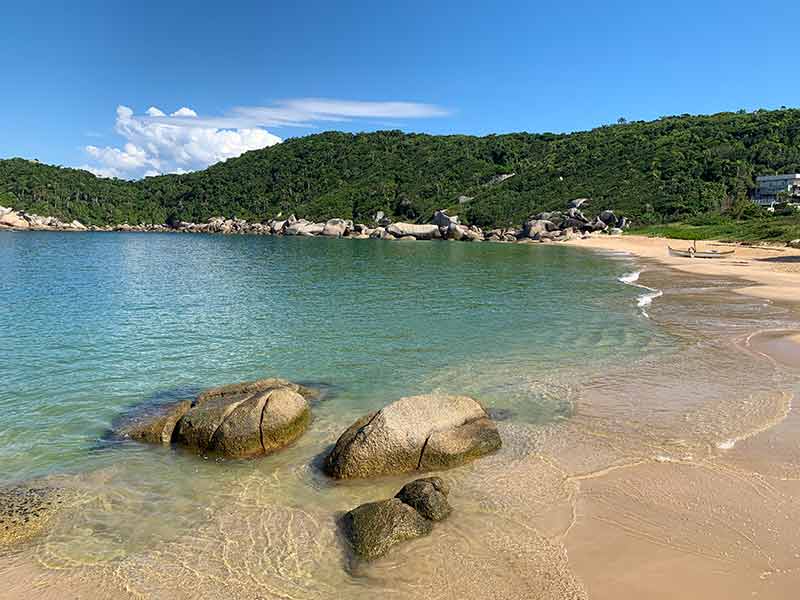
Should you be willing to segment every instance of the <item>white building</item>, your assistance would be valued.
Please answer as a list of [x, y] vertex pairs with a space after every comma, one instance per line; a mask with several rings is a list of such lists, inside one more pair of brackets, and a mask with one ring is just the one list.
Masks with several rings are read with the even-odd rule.
[[796, 173], [794, 174], [786, 174], [771, 176], [760, 176], [756, 177], [756, 188], [753, 200], [755, 203], [763, 206], [768, 206], [779, 201], [778, 194], [784, 192], [791, 194], [796, 193], [800, 193], [800, 174]]

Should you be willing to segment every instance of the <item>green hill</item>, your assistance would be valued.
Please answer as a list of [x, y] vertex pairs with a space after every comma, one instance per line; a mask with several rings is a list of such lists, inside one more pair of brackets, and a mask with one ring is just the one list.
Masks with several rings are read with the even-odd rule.
[[[533, 212], [562, 207], [567, 199], [591, 196], [593, 209], [612, 208], [645, 226], [729, 211], [751, 193], [756, 175], [800, 171], [800, 110], [782, 110], [667, 117], [651, 122], [626, 122], [571, 134], [537, 134], [519, 133], [481, 137], [407, 134], [396, 131], [355, 134], [332, 132], [292, 139], [273, 147], [254, 151], [195, 173], [155, 177], [133, 182], [97, 178], [85, 171], [50, 166], [22, 159], [0, 160], [0, 204], [67, 220], [78, 219], [88, 224], [164, 222], [170, 215], [184, 220], [203, 221], [214, 215], [234, 216], [258, 222], [282, 213], [317, 219], [337, 216], [368, 222], [377, 210], [404, 220], [427, 219], [436, 208], [453, 207], [471, 222], [483, 226], [517, 224]], [[472, 198], [459, 205], [458, 196]], [[499, 175], [516, 174], [502, 181]]]

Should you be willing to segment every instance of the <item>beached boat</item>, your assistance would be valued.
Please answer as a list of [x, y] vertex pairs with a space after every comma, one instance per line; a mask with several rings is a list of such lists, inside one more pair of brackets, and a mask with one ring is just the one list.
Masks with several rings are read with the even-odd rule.
[[723, 251], [721, 252], [716, 250], [702, 251], [697, 251], [692, 248], [685, 250], [679, 250], [668, 246], [669, 255], [671, 256], [689, 258], [707, 258], [711, 259], [718, 258], [725, 258], [734, 254], [735, 250]]

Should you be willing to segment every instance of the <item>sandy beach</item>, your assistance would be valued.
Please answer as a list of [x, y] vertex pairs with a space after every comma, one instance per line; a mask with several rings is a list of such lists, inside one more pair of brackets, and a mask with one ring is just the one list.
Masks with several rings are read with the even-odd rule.
[[[719, 444], [702, 458], [695, 454], [626, 464], [589, 477], [578, 483], [575, 521], [564, 541], [572, 568], [592, 598], [791, 598], [800, 579], [797, 540], [781, 533], [784, 521], [799, 517], [798, 438], [800, 424], [790, 391], [777, 384], [774, 392], [786, 394], [784, 409], [776, 408], [772, 418], [765, 418], [770, 409], [761, 409], [761, 424], [737, 441]], [[716, 260], [669, 257], [666, 247], [685, 248], [688, 242], [638, 236], [600, 237], [569, 242], [577, 246], [606, 251], [630, 253], [686, 274], [742, 283], [729, 288], [736, 293], [795, 307], [800, 298], [800, 251], [787, 248], [735, 246], [735, 258]], [[768, 330], [752, 332], [734, 339], [736, 348], [793, 370], [800, 368], [800, 334], [795, 330]], [[697, 249], [730, 249], [731, 244], [701, 242]], [[749, 410], [742, 404], [741, 415]]]

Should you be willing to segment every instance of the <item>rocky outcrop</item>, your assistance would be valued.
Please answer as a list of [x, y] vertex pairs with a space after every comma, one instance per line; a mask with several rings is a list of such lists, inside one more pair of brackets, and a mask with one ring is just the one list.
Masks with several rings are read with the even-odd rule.
[[325, 470], [330, 476], [340, 479], [364, 478], [403, 473], [455, 467], [497, 450], [502, 444], [495, 424], [476, 400], [465, 396], [426, 395], [403, 398], [390, 404], [379, 411], [364, 416], [351, 425], [340, 437], [325, 461]]
[[791, 248], [798, 249], [800, 249], [800, 237], [799, 239], [795, 239], [788, 242], [787, 241], [787, 246]]
[[44, 217], [34, 214], [30, 214], [23, 211], [14, 211], [12, 208], [0, 207], [0, 229], [32, 230], [53, 231], [84, 231], [87, 229], [83, 224], [76, 220], [66, 223], [54, 217]]
[[8, 488], [0, 489], [0, 548], [30, 539], [42, 532], [58, 511], [62, 509], [69, 495], [68, 491], [61, 488], [49, 486], [16, 486]]
[[477, 226], [463, 224], [457, 215], [449, 215], [445, 209], [435, 211], [430, 223], [393, 223], [379, 210], [375, 216], [376, 227], [369, 227], [363, 224], [354, 224], [351, 220], [336, 218], [323, 222], [314, 222], [291, 215], [283, 220], [280, 215], [265, 222], [251, 222], [236, 218], [213, 217], [204, 223], [185, 222], [170, 216], [165, 224], [132, 224], [124, 223], [111, 226], [92, 226], [87, 228], [79, 222], [64, 223], [53, 217], [41, 217], [0, 207], [0, 229], [79, 231], [156, 232], [234, 234], [315, 237], [319, 236], [354, 239], [411, 240], [448, 240], [478, 242], [487, 240], [497, 242], [565, 241], [577, 235], [585, 236], [601, 232], [618, 234], [617, 230], [629, 228], [629, 220], [615, 215], [613, 211], [605, 210], [593, 219], [588, 219], [579, 208], [589, 200], [580, 198], [569, 202], [566, 212], [549, 211], [530, 216], [519, 228], [495, 229], [487, 233]]
[[445, 519], [453, 511], [447, 501], [448, 488], [442, 479], [435, 477], [413, 481], [402, 488], [394, 498], [364, 504], [346, 513], [343, 520], [343, 528], [355, 554], [365, 560], [373, 560], [384, 555], [394, 546], [402, 542], [427, 535], [432, 531], [433, 522]]

